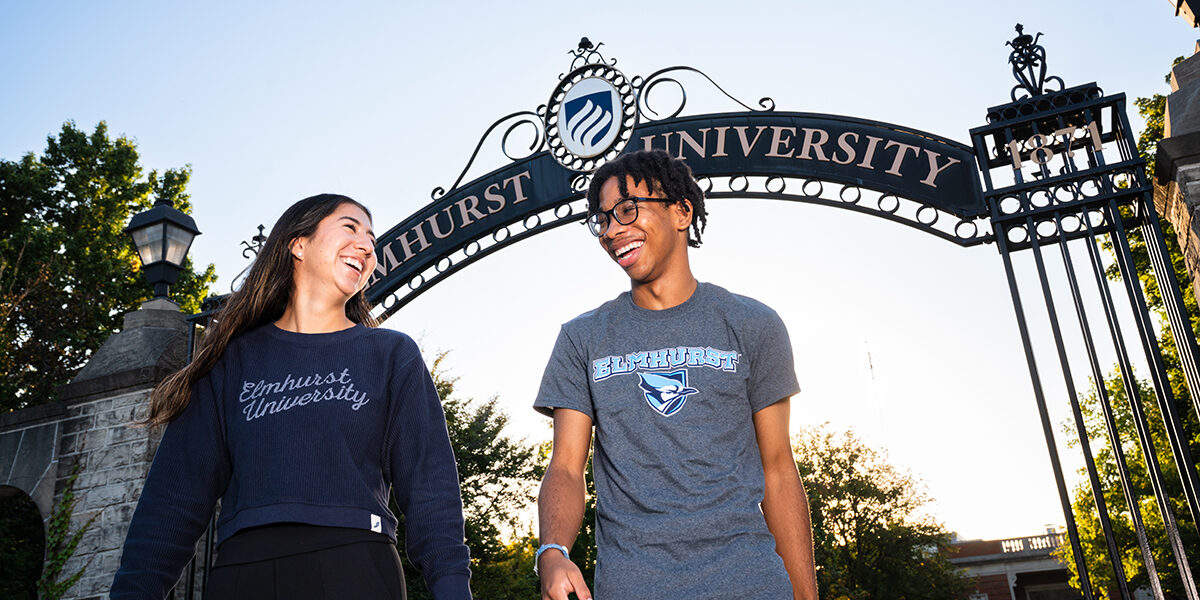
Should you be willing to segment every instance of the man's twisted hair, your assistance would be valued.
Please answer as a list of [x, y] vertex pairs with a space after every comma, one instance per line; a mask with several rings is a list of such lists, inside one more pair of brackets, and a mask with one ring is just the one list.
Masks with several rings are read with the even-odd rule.
[[698, 248], [701, 244], [701, 234], [705, 227], [707, 213], [705, 209], [703, 192], [699, 187], [690, 169], [684, 161], [673, 158], [661, 150], [635, 152], [623, 155], [601, 166], [593, 175], [587, 194], [589, 216], [599, 211], [600, 189], [609, 178], [616, 177], [622, 197], [629, 195], [627, 177], [632, 179], [635, 185], [645, 182], [651, 191], [664, 194], [671, 204], [689, 200], [692, 210], [692, 219], [688, 239], [689, 246]]

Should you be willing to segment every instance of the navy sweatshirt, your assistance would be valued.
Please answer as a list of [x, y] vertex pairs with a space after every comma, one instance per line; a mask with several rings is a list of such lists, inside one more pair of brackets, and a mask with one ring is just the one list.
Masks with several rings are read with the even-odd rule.
[[127, 533], [121, 564], [109, 593], [112, 600], [161, 600], [178, 579], [220, 498], [222, 503], [218, 525], [218, 542], [246, 528], [281, 522], [359, 528], [384, 533], [395, 541], [397, 520], [387, 507], [389, 490], [406, 516], [406, 545], [409, 558], [419, 567], [436, 600], [469, 599], [469, 566], [458, 477], [439, 398], [415, 342], [401, 332], [360, 326], [334, 333], [306, 334], [288, 332], [269, 324], [234, 338], [212, 371], [195, 384], [187, 409], [166, 428]]

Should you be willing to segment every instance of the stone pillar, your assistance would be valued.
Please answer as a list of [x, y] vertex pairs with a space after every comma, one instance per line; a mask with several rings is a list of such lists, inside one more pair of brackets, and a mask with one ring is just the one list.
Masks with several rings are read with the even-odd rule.
[[1199, 213], [1200, 209], [1200, 42], [1197, 42], [1197, 53], [1175, 66], [1171, 73], [1170, 82], [1172, 92], [1167, 98], [1164, 122], [1164, 138], [1159, 142], [1155, 166], [1154, 199], [1155, 207], [1174, 227], [1196, 295], [1200, 297], [1200, 225]]
[[97, 517], [63, 570], [66, 576], [84, 568], [83, 576], [64, 598], [79, 600], [104, 600], [117, 568], [127, 528], [162, 432], [133, 424], [146, 415], [150, 391], [162, 379], [185, 364], [189, 324], [177, 305], [165, 299], [154, 299], [125, 315], [123, 330], [109, 337], [72, 382], [59, 389], [61, 411], [65, 413], [60, 423], [55, 492], [56, 503], [77, 466], [80, 473], [73, 486], [78, 503], [72, 518], [71, 532]]

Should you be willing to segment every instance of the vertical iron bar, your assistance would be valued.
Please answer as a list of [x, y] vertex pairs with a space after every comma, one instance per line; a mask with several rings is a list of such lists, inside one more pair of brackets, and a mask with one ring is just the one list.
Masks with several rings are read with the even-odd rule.
[[[197, 557], [194, 554], [190, 562], [189, 560], [186, 590], [184, 595], [186, 600], [193, 600], [194, 596], [196, 573], [196, 561]], [[194, 357], [194, 347], [197, 324], [195, 320], [190, 323], [187, 346], [187, 353], [185, 365], [190, 364]]]
[[184, 596], [186, 600], [194, 600], [194, 587], [196, 576], [196, 557], [194, 554], [188, 566], [188, 572], [186, 580], [187, 581]]
[[205, 559], [200, 588], [202, 596], [208, 582], [208, 576], [211, 572], [213, 563], [213, 552], [215, 543], [216, 529], [216, 517], [214, 513], [214, 517], [210, 521], [207, 529], [205, 543]]
[[[1112, 412], [1111, 402], [1106, 387], [1105, 377], [1097, 356], [1096, 349], [1071, 256], [1067, 238], [1060, 219], [1058, 223], [1060, 248], [1074, 305], [1084, 339], [1085, 345], [1108, 435], [1117, 467], [1123, 493], [1129, 510], [1137, 541], [1155, 599], [1163, 600], [1163, 595], [1156, 567], [1140, 512], [1137, 495], [1131, 483], [1126, 460], [1115, 418]], [[1188, 600], [1198, 600], [1190, 596]]]
[[1145, 216], [1141, 229], [1173, 334], [1176, 347], [1193, 407], [1200, 418], [1200, 371], [1197, 364], [1198, 349], [1196, 341], [1172, 265], [1168, 258], [1163, 232], [1158, 222], [1158, 214], [1152, 202], [1147, 202], [1143, 196], [1141, 203]]
[[[1080, 584], [1085, 600], [1095, 600], [1071, 504], [1067, 490], [1041, 382], [1034, 355], [1028, 327], [1017, 284], [1008, 245], [1006, 228], [1001, 224], [994, 233], [998, 248], [1004, 265], [1032, 384], [1036, 403], [1048, 450], [1056, 486], [1066, 523]], [[1000, 212], [994, 198], [991, 202], [994, 224]], [[1030, 232], [1031, 237], [1036, 232]]]
[[1198, 495], [1200, 483], [1182, 427], [1162, 356], [1158, 346], [1149, 311], [1134, 264], [1125, 229], [1115, 201], [1110, 199], [1106, 216], [1114, 226], [1114, 234], [1111, 236], [1123, 282], [1134, 308], [1134, 313], [1138, 326], [1140, 338], [1146, 353], [1156, 391], [1156, 396], [1163, 417], [1165, 428], [1194, 524], [1200, 529], [1200, 499]]
[[1026, 225], [1046, 307], [1070, 405], [1075, 423], [1096, 510], [1098, 519], [1105, 537], [1110, 563], [1113, 569], [1114, 581], [1118, 586], [1122, 598], [1131, 599], [1119, 549], [1117, 545], [1103, 492], [1096, 468], [1073, 377], [1059, 321], [1035, 224], [1032, 217], [1026, 217]]
[[[1087, 249], [1111, 335], [1117, 352], [1118, 363], [1141, 450], [1157, 505], [1164, 524], [1165, 531], [1189, 600], [1200, 598], [1190, 567], [1173, 510], [1169, 500], [1165, 477], [1162, 473], [1132, 366], [1119, 322], [1116, 315], [1115, 304], [1106, 280], [1105, 272], [1096, 240], [1097, 235], [1092, 226], [1089, 215], [1085, 212], [1085, 224], [1088, 234]], [[1151, 584], [1158, 590], [1162, 585], [1151, 577]]]
[[[184, 596], [186, 600], [194, 600], [196, 593], [197, 570], [198, 554], [194, 554], [190, 560], [187, 569], [187, 581]], [[211, 537], [216, 518], [215, 514], [208, 525], [208, 538], [205, 549], [205, 567], [201, 573], [200, 592], [203, 596], [204, 586], [211, 564]], [[196, 338], [196, 331], [200, 315], [194, 315], [190, 320], [186, 352], [186, 358], [185, 365], [191, 363], [194, 357]], [[174, 588], [169, 596], [174, 597], [176, 592]]]

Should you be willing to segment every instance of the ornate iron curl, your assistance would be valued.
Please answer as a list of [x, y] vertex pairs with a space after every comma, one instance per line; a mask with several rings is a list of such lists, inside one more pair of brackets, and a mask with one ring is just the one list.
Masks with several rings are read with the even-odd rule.
[[567, 72], [559, 74], [559, 80], [562, 80], [566, 73], [572, 72], [581, 66], [591, 64], [601, 64], [609, 66], [614, 66], [618, 63], [616, 58], [610, 60], [606, 59], [600, 54], [599, 48], [605, 44], [602, 42], [594, 44], [586, 37], [582, 37], [577, 48], [577, 49], [566, 52], [573, 57], [570, 68]]
[[[775, 101], [769, 97], [763, 97], [757, 102], [760, 108], [755, 109], [730, 94], [705, 73], [695, 68], [684, 66], [674, 66], [659, 70], [645, 78], [639, 76], [632, 79], [632, 83], [638, 96], [638, 109], [639, 115], [649, 121], [663, 120], [673, 118], [681, 114], [686, 104], [687, 98], [686, 90], [680, 82], [672, 77], [663, 76], [676, 71], [692, 72], [698, 74], [710, 83], [725, 96], [747, 110], [754, 112], [769, 112], [775, 110]], [[667, 82], [671, 83], [679, 87], [681, 95], [679, 106], [669, 115], [664, 117], [659, 117], [659, 113], [650, 107], [649, 98], [652, 90], [660, 84]]]
[[[456, 189], [470, 170], [483, 145], [494, 131], [499, 127], [510, 120], [514, 120], [505, 131], [501, 139], [501, 150], [506, 157], [515, 162], [529, 157], [543, 149], [546, 139], [546, 134], [541, 116], [536, 111], [519, 111], [508, 115], [499, 119], [490, 126], [481, 137], [465, 166], [455, 181], [447, 189], [440, 186], [434, 188], [431, 193], [431, 197], [436, 200], [441, 197], [449, 190]], [[528, 152], [523, 155], [515, 156], [508, 151], [509, 138], [514, 131], [521, 126], [528, 124], [534, 127], [535, 136], [529, 147]]]
[[[706, 198], [757, 199], [780, 200], [838, 208], [881, 218], [922, 231], [963, 247], [969, 247], [994, 241], [995, 237], [990, 228], [981, 232], [981, 227], [986, 226], [986, 220], [960, 218], [939, 208], [881, 190], [869, 188], [865, 189], [851, 183], [812, 178], [769, 176], [721, 175], [707, 178], [714, 189], [705, 192]], [[783, 189], [775, 189], [780, 187], [779, 180], [783, 182]], [[871, 192], [870, 200], [864, 192]]]
[[244, 258], [250, 259], [257, 256], [264, 244], [267, 238], [264, 234], [265, 226], [261, 224], [257, 226], [258, 233], [248, 241], [242, 241], [241, 243], [244, 247], [242, 254]]
[[459, 270], [495, 252], [543, 231], [573, 222], [582, 222], [584, 211], [577, 211], [571, 205], [580, 199], [576, 197], [529, 216], [519, 221], [502, 225], [490, 233], [485, 233], [423, 267], [422, 271], [411, 275], [406, 283], [379, 299], [376, 308], [382, 308], [374, 314], [381, 322], [390, 317], [407, 304]]
[[[1019, 101], [1018, 92], [1022, 90], [1028, 93], [1028, 97], [1040, 96], [1048, 91], [1061, 91], [1066, 88], [1063, 80], [1057, 76], [1046, 77], [1046, 52], [1043, 46], [1037, 43], [1042, 33], [1037, 33], [1036, 37], [1024, 33], [1023, 25], [1018, 23], [1015, 28], [1018, 35], [1012, 40], [1005, 43], [1013, 48], [1009, 58], [1013, 74], [1019, 83], [1011, 89], [1010, 97], [1014, 102]], [[1044, 90], [1045, 84], [1057, 81], [1059, 90]]]
[[591, 177], [591, 172], [585, 172], [575, 175], [572, 179], [570, 184], [572, 191], [585, 192], [590, 185]]
[[243, 240], [241, 243], [244, 247], [242, 254], [244, 258], [250, 259], [251, 262], [231, 280], [230, 287], [230, 292], [235, 292], [240, 288], [248, 274], [264, 244], [268, 237], [264, 233], [265, 227], [261, 224], [257, 226], [258, 232], [248, 241]]

